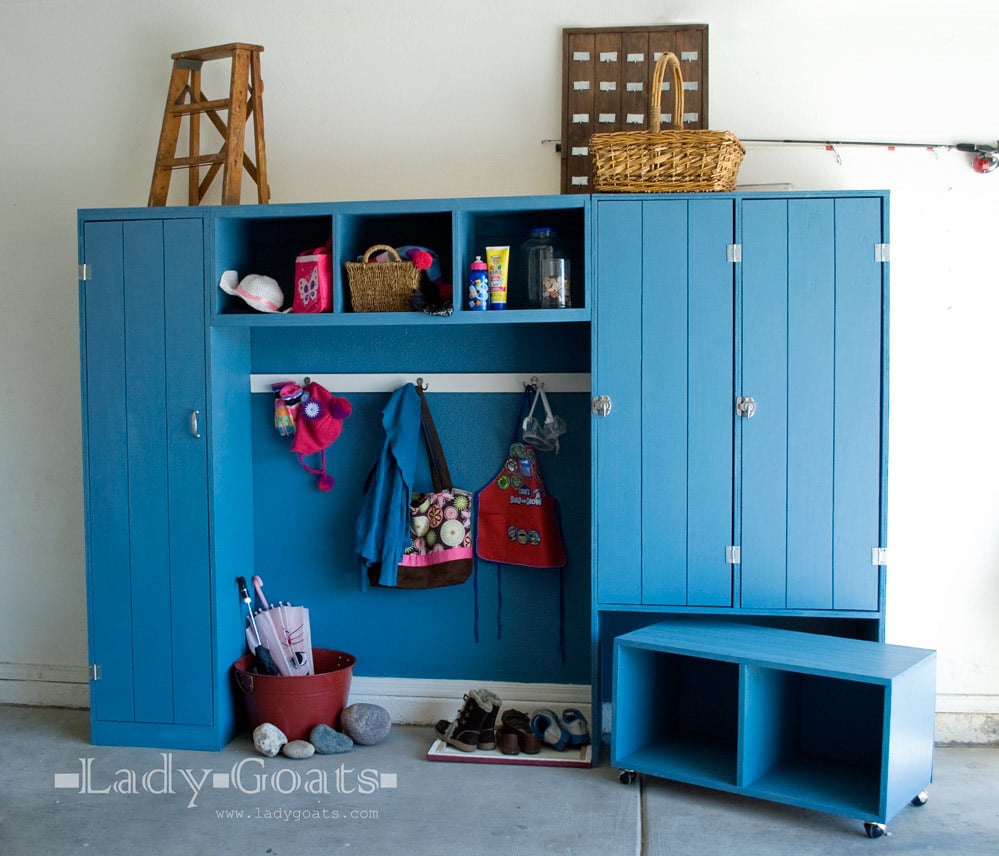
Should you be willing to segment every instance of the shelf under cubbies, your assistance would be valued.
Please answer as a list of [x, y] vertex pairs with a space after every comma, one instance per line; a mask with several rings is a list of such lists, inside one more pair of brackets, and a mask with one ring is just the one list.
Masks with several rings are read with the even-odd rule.
[[616, 637], [614, 644], [612, 763], [630, 770], [883, 824], [916, 797], [931, 782], [935, 707], [935, 651], [737, 623], [697, 619], [672, 619]]
[[381, 326], [400, 327], [421, 326], [438, 327], [479, 325], [572, 324], [588, 323], [592, 317], [589, 309], [540, 310], [513, 310], [477, 312], [470, 311], [458, 312], [446, 317], [433, 316], [414, 311], [402, 313], [346, 313], [284, 314], [262, 313], [253, 311], [226, 313], [213, 316], [210, 324], [214, 327], [260, 327], [267, 328], [344, 326], [348, 327], [367, 326]]

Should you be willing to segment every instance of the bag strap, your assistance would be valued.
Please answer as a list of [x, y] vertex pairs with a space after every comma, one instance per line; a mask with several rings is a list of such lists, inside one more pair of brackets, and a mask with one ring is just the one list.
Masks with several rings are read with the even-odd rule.
[[421, 425], [429, 462], [434, 492], [451, 489], [453, 484], [442, 446], [422, 387], [416, 386], [421, 403]]

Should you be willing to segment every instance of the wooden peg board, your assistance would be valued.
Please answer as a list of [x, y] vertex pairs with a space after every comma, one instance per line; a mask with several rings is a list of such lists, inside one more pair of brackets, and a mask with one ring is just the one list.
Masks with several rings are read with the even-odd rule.
[[[626, 27], [607, 29], [563, 28], [563, 76], [561, 193], [591, 193], [592, 164], [588, 149], [590, 135], [599, 132], [648, 129], [651, 76], [660, 53], [673, 52], [679, 57], [685, 92], [683, 127], [687, 129], [706, 129], [708, 125], [708, 63], [707, 59], [708, 25], [672, 25], [653, 27]], [[670, 122], [673, 94], [665, 89], [662, 94], [663, 123]], [[669, 85], [670, 79], [667, 73], [665, 86]]]

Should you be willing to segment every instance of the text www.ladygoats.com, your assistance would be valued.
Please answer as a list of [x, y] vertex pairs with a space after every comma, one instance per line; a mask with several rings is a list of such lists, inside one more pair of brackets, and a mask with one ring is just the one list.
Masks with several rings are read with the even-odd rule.
[[216, 819], [225, 820], [271, 821], [282, 822], [298, 822], [310, 820], [332, 821], [359, 820], [379, 820], [379, 811], [375, 809], [302, 809], [266, 809], [258, 807], [249, 810], [239, 809], [216, 809]]

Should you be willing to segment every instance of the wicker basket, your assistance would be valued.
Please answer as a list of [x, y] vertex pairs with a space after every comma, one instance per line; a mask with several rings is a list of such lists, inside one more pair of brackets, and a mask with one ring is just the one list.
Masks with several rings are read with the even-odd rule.
[[[683, 130], [683, 83], [677, 56], [665, 52], [656, 63], [653, 76], [648, 130], [593, 134], [590, 141], [594, 178], [593, 188], [598, 192], [668, 192], [733, 191], [738, 171], [745, 151], [736, 136], [727, 131]], [[671, 68], [674, 101], [672, 130], [660, 130], [662, 85], [667, 65]]]
[[[421, 271], [409, 261], [401, 261], [395, 249], [387, 245], [374, 245], [365, 252], [361, 262], [345, 262], [353, 312], [403, 312], [411, 309], [408, 299], [411, 293], [418, 288]], [[369, 262], [371, 255], [382, 250], [387, 251], [395, 260], [386, 262]]]

